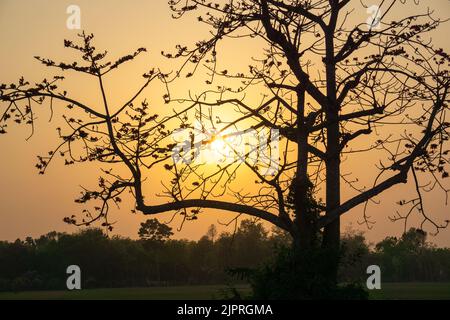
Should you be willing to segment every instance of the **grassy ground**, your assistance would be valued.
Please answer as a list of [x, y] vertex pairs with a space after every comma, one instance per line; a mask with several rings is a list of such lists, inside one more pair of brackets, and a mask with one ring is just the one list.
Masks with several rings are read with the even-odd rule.
[[[219, 299], [223, 297], [222, 290], [226, 287], [218, 285], [216, 286], [196, 286], [133, 288], [93, 289], [74, 291], [43, 291], [11, 293], [0, 293], [0, 300], [9, 299], [113, 299], [141, 299], [170, 300], [209, 299]], [[450, 283], [384, 283], [381, 290], [374, 290], [370, 291], [370, 299], [443, 299], [450, 300]], [[248, 292], [250, 288], [243, 286], [237, 288], [242, 292]]]
[[[223, 291], [226, 287], [222, 285], [217, 285], [213, 286], [184, 286], [162, 287], [134, 288], [118, 288], [92, 289], [68, 291], [30, 291], [14, 293], [6, 292], [0, 292], [0, 300], [5, 299], [60, 299], [64, 300], [77, 299], [115, 299], [158, 300], [197, 300], [219, 299], [223, 297]], [[239, 288], [242, 291], [249, 291], [249, 288], [244, 286]]]
[[370, 290], [370, 299], [407, 299], [422, 300], [426, 299], [433, 300], [450, 300], [450, 283], [382, 283], [381, 290]]

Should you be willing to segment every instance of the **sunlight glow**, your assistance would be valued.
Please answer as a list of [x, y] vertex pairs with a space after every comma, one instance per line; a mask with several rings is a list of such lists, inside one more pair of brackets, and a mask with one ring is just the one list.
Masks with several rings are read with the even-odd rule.
[[222, 137], [217, 136], [213, 137], [212, 142], [208, 144], [206, 152], [206, 162], [211, 163], [226, 162], [231, 155], [232, 151], [230, 147], [227, 144]]

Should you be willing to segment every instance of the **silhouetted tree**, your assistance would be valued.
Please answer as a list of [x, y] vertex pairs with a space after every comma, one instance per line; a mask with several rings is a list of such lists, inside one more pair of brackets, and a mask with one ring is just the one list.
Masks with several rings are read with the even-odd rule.
[[[277, 129], [283, 142], [279, 169], [275, 175], [263, 175], [257, 166], [248, 162], [218, 168], [212, 176], [223, 183], [203, 179], [199, 184], [201, 200], [223, 186], [228, 187], [238, 167], [242, 166], [254, 173], [257, 184], [262, 185], [257, 192], [234, 192], [236, 202], [248, 206], [235, 211], [255, 215], [291, 232], [295, 246], [304, 250], [320, 246], [337, 251], [340, 241], [340, 216], [364, 203], [364, 220], [369, 227], [372, 222], [366, 212], [367, 203], [393, 186], [411, 181], [416, 195], [409, 199], [399, 201], [399, 205], [411, 207], [390, 219], [407, 221], [414, 209], [422, 218], [422, 226], [426, 224], [437, 232], [448, 225], [449, 221], [435, 222], [427, 211], [422, 200], [426, 191], [441, 189], [447, 195], [442, 179], [448, 177], [448, 142], [449, 124], [447, 120], [449, 79], [448, 72], [449, 56], [443, 49], [434, 47], [430, 35], [442, 22], [429, 11], [408, 16], [395, 16], [395, 12], [401, 12], [404, 5], [398, 1], [381, 1], [378, 9], [380, 21], [359, 20], [353, 11], [361, 2], [345, 0], [282, 0], [204, 1], [200, 0], [174, 1], [170, 3], [177, 19], [195, 11], [199, 21], [209, 26], [212, 36], [197, 42], [192, 48], [180, 45], [176, 54], [167, 54], [168, 58], [182, 56], [196, 68], [201, 63], [207, 63], [211, 76], [208, 83], [219, 77], [230, 80], [227, 84], [187, 100], [199, 106], [198, 120], [221, 123], [219, 111], [228, 106], [240, 114], [225, 123], [216, 135], [227, 135], [228, 128], [236, 128], [243, 123], [256, 130]], [[219, 45], [227, 38], [240, 41], [257, 38], [266, 44], [247, 71], [242, 70], [218, 69], [220, 52]], [[371, 188], [359, 185], [360, 177], [343, 175], [341, 162], [344, 157], [356, 161], [362, 152], [373, 154], [380, 162]], [[260, 89], [266, 94], [258, 105], [246, 98], [246, 93]], [[359, 194], [341, 200], [342, 181]], [[183, 171], [183, 179], [190, 175], [199, 176], [198, 166]], [[316, 199], [322, 187], [325, 194], [325, 202]], [[179, 200], [165, 208], [184, 206]], [[196, 202], [199, 207], [210, 207], [206, 201]], [[183, 199], [185, 208], [193, 201]], [[218, 206], [230, 210], [234, 205]], [[180, 198], [183, 193], [179, 190], [175, 194]], [[253, 125], [247, 125], [250, 118]]]
[[[197, 184], [201, 199], [211, 196], [213, 190], [229, 186], [238, 167], [242, 165], [254, 173], [256, 181], [262, 187], [255, 193], [234, 192], [236, 202], [246, 207], [238, 207], [233, 203], [220, 204], [213, 201], [185, 199], [181, 190], [173, 188], [174, 203], [154, 208], [176, 209], [182, 207], [217, 207], [249, 214], [266, 220], [290, 232], [299, 247], [307, 248], [314, 244], [318, 231], [323, 230], [322, 243], [324, 247], [337, 248], [339, 244], [341, 215], [396, 185], [412, 180], [417, 196], [398, 203], [411, 206], [411, 212], [391, 218], [407, 220], [414, 209], [437, 232], [448, 225], [448, 221], [435, 222], [426, 211], [423, 201], [424, 185], [420, 180], [432, 179], [435, 187], [447, 192], [440, 179], [448, 177], [448, 123], [447, 119], [449, 82], [448, 69], [449, 57], [443, 49], [434, 47], [429, 39], [431, 32], [440, 26], [442, 21], [428, 12], [395, 18], [405, 5], [396, 0], [382, 1], [378, 7], [380, 21], [361, 19], [353, 11], [361, 2], [346, 0], [297, 0], [183, 1], [172, 0], [170, 4], [176, 19], [195, 11], [199, 21], [210, 28], [212, 36], [197, 42], [193, 48], [180, 45], [176, 54], [166, 53], [169, 58], [186, 57], [186, 69], [191, 62], [195, 71], [200, 63], [207, 63], [211, 76], [207, 84], [220, 77], [239, 84], [212, 89], [197, 97], [185, 99], [199, 106], [198, 120], [221, 123], [219, 111], [228, 106], [239, 112], [235, 119], [225, 122], [216, 135], [227, 135], [227, 130], [252, 119], [254, 123], [246, 126], [256, 130], [277, 129], [284, 143], [277, 174], [266, 176], [260, 173], [258, 166], [247, 163], [220, 167]], [[218, 70], [220, 51], [217, 47], [226, 37], [238, 42], [257, 37], [266, 44], [247, 71]], [[363, 152], [375, 152], [381, 163], [372, 188], [358, 186], [358, 177], [352, 178], [341, 174], [341, 161], [344, 156], [355, 159]], [[245, 99], [246, 91], [264, 88], [264, 100], [255, 106]], [[341, 180], [357, 191], [357, 195], [341, 201]], [[188, 167], [181, 176], [199, 175], [199, 166]], [[322, 185], [325, 189], [325, 203], [315, 199]], [[371, 222], [364, 210], [364, 219], [369, 227]], [[362, 138], [366, 139], [364, 143], [356, 143]]]
[[139, 237], [143, 240], [147, 240], [159, 242], [163, 242], [169, 239], [173, 235], [172, 228], [165, 224], [161, 223], [156, 219], [149, 219], [142, 223], [140, 228], [138, 232]]
[[[175, 17], [180, 17], [191, 11], [200, 11], [198, 20], [211, 28], [212, 35], [209, 39], [198, 41], [195, 47], [177, 46], [178, 52], [167, 57], [187, 58], [183, 68], [192, 63], [195, 70], [202, 61], [210, 66], [211, 77], [208, 82], [219, 76], [243, 82], [239, 88], [222, 87], [182, 101], [185, 108], [163, 118], [151, 113], [147, 102], [135, 103], [138, 96], [155, 78], [167, 83], [167, 75], [153, 70], [144, 74], [145, 82], [123, 105], [111, 105], [104, 82], [105, 75], [146, 50], [142, 48], [132, 54], [113, 61], [105, 61], [106, 52], [98, 52], [92, 44], [92, 35], [81, 34], [81, 45], [65, 40], [65, 46], [80, 52], [83, 62], [57, 63], [50, 59], [35, 57], [46, 66], [83, 73], [97, 79], [102, 106], [87, 105], [58, 88], [61, 76], [32, 85], [22, 77], [17, 84], [0, 84], [0, 100], [5, 107], [0, 120], [0, 133], [6, 133], [8, 122], [28, 123], [34, 129], [34, 105], [49, 100], [51, 110], [55, 101], [63, 102], [68, 113], [64, 116], [68, 131], [58, 130], [62, 142], [53, 150], [39, 158], [38, 169], [42, 174], [56, 155], [62, 155], [68, 165], [79, 162], [122, 163], [128, 171], [126, 176], [105, 168], [96, 190], [84, 190], [77, 202], [99, 201], [93, 210], [84, 210], [85, 217], [80, 221], [74, 216], [64, 219], [69, 223], [85, 226], [101, 218], [105, 227], [112, 228], [107, 219], [110, 203], [121, 203], [120, 194], [129, 189], [136, 200], [136, 209], [145, 214], [156, 214], [168, 211], [178, 211], [185, 220], [195, 220], [202, 209], [213, 208], [237, 213], [236, 220], [242, 213], [267, 221], [289, 232], [296, 248], [308, 250], [317, 247], [319, 239], [323, 248], [337, 250], [340, 240], [340, 216], [396, 185], [412, 180], [417, 197], [400, 201], [400, 205], [412, 207], [404, 214], [392, 218], [407, 220], [414, 209], [437, 231], [449, 224], [435, 222], [427, 212], [423, 202], [423, 192], [428, 185], [420, 180], [430, 177], [435, 181], [429, 186], [444, 189], [441, 179], [448, 177], [448, 123], [447, 119], [449, 79], [447, 66], [450, 60], [444, 49], [434, 48], [428, 35], [442, 23], [429, 12], [396, 18], [389, 18], [395, 9], [401, 12], [403, 4], [396, 0], [380, 2], [381, 21], [378, 29], [371, 23], [352, 23], [352, 5], [360, 2], [345, 0], [247, 0], [219, 2], [198, 0], [170, 0]], [[251, 155], [246, 154], [241, 161], [218, 167], [212, 172], [202, 172], [202, 166], [181, 164], [171, 157], [175, 144], [168, 141], [175, 128], [191, 129], [191, 137], [197, 135], [187, 113], [194, 112], [200, 123], [209, 122], [222, 125], [214, 135], [218, 136], [246, 121], [253, 121], [252, 130], [278, 129], [282, 140], [283, 148], [277, 173], [270, 175], [261, 174], [257, 166], [248, 161]], [[216, 71], [219, 43], [226, 37], [241, 39], [258, 37], [267, 45], [247, 72]], [[372, 188], [363, 188], [341, 173], [341, 157], [357, 156], [362, 152], [379, 150], [380, 167]], [[143, 193], [144, 176], [161, 164], [173, 177], [165, 187], [165, 195], [171, 199], [161, 204], [148, 204]], [[232, 184], [241, 168], [252, 172], [260, 189], [255, 192], [234, 191]], [[243, 98], [245, 92], [256, 86], [264, 90], [265, 100], [257, 105], [252, 105]], [[215, 110], [228, 106], [238, 111], [234, 120], [223, 123]], [[341, 179], [359, 193], [341, 201]], [[68, 116], [72, 107], [87, 114], [86, 119]], [[325, 190], [324, 204], [316, 197], [322, 185]], [[81, 144], [83, 153], [77, 155], [74, 148], [75, 143]], [[220, 199], [227, 192], [235, 196], [233, 200]], [[362, 147], [353, 144], [361, 137], [366, 137]], [[208, 138], [196, 145], [207, 145], [214, 139]], [[187, 153], [180, 158], [192, 156], [191, 148]], [[171, 101], [170, 94], [165, 94], [166, 103]], [[368, 216], [364, 213], [365, 223], [370, 224]]]

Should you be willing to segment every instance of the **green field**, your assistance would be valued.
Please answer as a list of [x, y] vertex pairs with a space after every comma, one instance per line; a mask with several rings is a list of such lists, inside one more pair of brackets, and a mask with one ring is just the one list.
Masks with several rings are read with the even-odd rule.
[[[0, 300], [11, 299], [57, 299], [61, 300], [82, 299], [123, 299], [166, 300], [213, 299], [219, 299], [224, 296], [222, 292], [225, 286], [215, 285], [217, 286], [190, 286], [168, 287], [132, 288], [90, 289], [75, 291], [31, 291], [14, 293], [4, 292], [0, 292]], [[446, 299], [450, 300], [450, 283], [384, 283], [381, 290], [374, 290], [370, 291], [370, 299]], [[237, 288], [242, 292], [248, 292], [249, 288], [245, 286], [241, 286]]]

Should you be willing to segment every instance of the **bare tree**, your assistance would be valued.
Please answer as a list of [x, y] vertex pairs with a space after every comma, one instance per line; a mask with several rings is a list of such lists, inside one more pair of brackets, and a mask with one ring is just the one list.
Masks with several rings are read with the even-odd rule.
[[[0, 99], [6, 107], [0, 120], [0, 132], [5, 134], [8, 121], [25, 122], [33, 126], [33, 104], [59, 100], [86, 113], [88, 120], [65, 117], [70, 132], [60, 131], [61, 143], [47, 155], [40, 157], [37, 167], [43, 174], [57, 153], [66, 158], [66, 164], [89, 161], [123, 164], [128, 171], [127, 177], [105, 169], [97, 190], [85, 190], [77, 202], [84, 203], [93, 200], [101, 202], [79, 222], [74, 215], [65, 219], [69, 224], [88, 224], [103, 218], [105, 226], [112, 227], [107, 219], [110, 202], [119, 203], [122, 192], [129, 190], [136, 200], [135, 209], [147, 215], [170, 211], [182, 214], [185, 220], [195, 220], [202, 209], [214, 208], [237, 213], [236, 219], [243, 213], [267, 221], [289, 232], [298, 247], [309, 248], [318, 242], [318, 234], [322, 232], [322, 246], [329, 248], [339, 247], [341, 215], [396, 185], [412, 179], [417, 197], [400, 202], [423, 215], [423, 224], [428, 222], [438, 230], [447, 226], [448, 222], [438, 223], [429, 216], [423, 205], [423, 192], [440, 188], [447, 194], [442, 178], [447, 178], [449, 125], [447, 121], [449, 80], [448, 71], [449, 56], [442, 49], [434, 48], [427, 36], [443, 22], [430, 12], [388, 21], [389, 13], [403, 5], [397, 1], [381, 1], [379, 8], [383, 12], [378, 29], [371, 23], [351, 24], [350, 0], [320, 0], [298, 1], [254, 0], [228, 1], [224, 4], [195, 0], [174, 1], [169, 2], [177, 18], [191, 11], [200, 11], [199, 19], [213, 30], [211, 38], [198, 42], [193, 49], [179, 45], [175, 54], [164, 54], [170, 58], [185, 58], [185, 64], [175, 75], [181, 75], [184, 68], [193, 67], [186, 75], [190, 77], [202, 62], [210, 69], [210, 85], [216, 76], [242, 82], [238, 88], [221, 87], [181, 100], [183, 108], [164, 118], [151, 113], [147, 102], [135, 103], [140, 94], [156, 78], [167, 84], [169, 75], [154, 71], [144, 74], [145, 82], [122, 106], [110, 106], [103, 80], [108, 73], [145, 50], [141, 49], [114, 62], [104, 62], [107, 53], [98, 53], [91, 43], [92, 35], [81, 34], [82, 45], [66, 41], [65, 46], [80, 51], [84, 63], [56, 63], [50, 59], [36, 58], [47, 66], [84, 73], [97, 79], [103, 102], [101, 108], [86, 105], [58, 89], [59, 76], [32, 86], [22, 78], [18, 84], [0, 85]], [[202, 163], [182, 161], [196, 156], [199, 149], [228, 134], [227, 130], [239, 128], [251, 120], [250, 129], [258, 131], [276, 129], [280, 133], [282, 150], [278, 170], [270, 175], [261, 174], [259, 166], [252, 161], [252, 151], [239, 155], [239, 161], [218, 165], [213, 169]], [[247, 72], [232, 73], [227, 70], [217, 71], [217, 44], [226, 37], [243, 39], [257, 36], [265, 42], [264, 57], [256, 61]], [[373, 150], [379, 151], [380, 165], [373, 187], [362, 189], [341, 172], [341, 161], [344, 155], [349, 157]], [[159, 165], [174, 176], [164, 187], [169, 201], [156, 205], [147, 203], [143, 193], [144, 178]], [[258, 191], [234, 189], [232, 185], [241, 170], [251, 172], [257, 181]], [[180, 150], [170, 138], [176, 127], [189, 130], [188, 148]], [[246, 91], [263, 86], [265, 90], [265, 100], [253, 106], [243, 98]], [[356, 196], [342, 200], [340, 194], [342, 180], [359, 192]], [[216, 127], [214, 135], [196, 142], [195, 136], [204, 133], [206, 121]], [[236, 116], [233, 121], [220, 120], [220, 110], [230, 107]], [[372, 137], [373, 142], [356, 149], [353, 144], [363, 137]], [[322, 186], [325, 190], [324, 204], [316, 196]], [[200, 131], [191, 122], [193, 114], [201, 123]], [[81, 144], [83, 154], [75, 154], [74, 143]], [[411, 211], [392, 219], [408, 219]], [[168, 103], [175, 100], [168, 94], [164, 96]], [[421, 179], [432, 179], [431, 183], [422, 183]], [[232, 200], [224, 200], [226, 194], [232, 196]], [[267, 143], [268, 153], [275, 152]]]
[[58, 127], [57, 131], [61, 142], [45, 155], [39, 156], [36, 166], [40, 174], [44, 174], [49, 166], [56, 157], [62, 157], [66, 166], [89, 161], [95, 161], [110, 165], [122, 163], [130, 170], [131, 177], [122, 177], [111, 169], [102, 169], [103, 176], [98, 179], [99, 190], [91, 191], [84, 189], [81, 197], [74, 201], [81, 203], [85, 203], [91, 200], [97, 200], [101, 203], [92, 210], [83, 210], [84, 218], [77, 223], [75, 216], [64, 218], [66, 222], [79, 225], [88, 225], [97, 220], [103, 220], [103, 226], [113, 229], [108, 220], [108, 212], [111, 202], [118, 204], [121, 200], [120, 196], [128, 188], [133, 188], [136, 198], [143, 199], [140, 183], [142, 166], [148, 169], [170, 157], [172, 145], [162, 145], [173, 131], [165, 127], [166, 123], [178, 118], [178, 113], [160, 120], [157, 114], [149, 114], [148, 102], [144, 99], [140, 103], [136, 101], [150, 83], [158, 79], [165, 82], [165, 75], [155, 69], [143, 74], [144, 81], [141, 87], [121, 105], [110, 105], [104, 83], [106, 77], [125, 62], [130, 61], [147, 49], [141, 48], [130, 54], [113, 61], [105, 61], [108, 52], [99, 52], [92, 44], [93, 35], [82, 32], [80, 43], [64, 40], [64, 46], [79, 52], [83, 60], [69, 63], [55, 61], [38, 56], [34, 57], [46, 66], [57, 68], [65, 72], [76, 72], [97, 80], [99, 93], [103, 103], [99, 106], [86, 104], [79, 99], [73, 97], [65, 90], [59, 88], [64, 76], [55, 76], [52, 80], [45, 79], [33, 85], [22, 77], [17, 84], [0, 84], [0, 99], [5, 107], [0, 118], [0, 133], [7, 133], [8, 122], [12, 121], [29, 125], [33, 135], [35, 118], [33, 110], [35, 105], [41, 105], [48, 101], [52, 117], [54, 104], [64, 108], [63, 118], [66, 124], [64, 128]]
[[[179, 45], [176, 54], [165, 54], [170, 58], [186, 57], [186, 69], [191, 62], [194, 72], [202, 61], [210, 69], [211, 81], [216, 77], [242, 81], [241, 86], [211, 90], [190, 102], [216, 110], [225, 105], [230, 105], [241, 114], [223, 127], [221, 132], [250, 118], [254, 120], [253, 129], [269, 128], [278, 129], [285, 145], [278, 173], [270, 177], [261, 176], [255, 166], [247, 165], [253, 171], [262, 186], [257, 194], [234, 194], [238, 203], [246, 204], [249, 209], [240, 211], [245, 213], [256, 208], [264, 210], [259, 216], [289, 231], [300, 247], [310, 247], [318, 231], [323, 230], [323, 247], [338, 247], [340, 234], [340, 216], [357, 206], [366, 203], [393, 186], [412, 179], [417, 196], [409, 200], [400, 200], [399, 205], [411, 205], [410, 210], [391, 219], [406, 221], [414, 209], [423, 216], [422, 225], [429, 223], [437, 232], [448, 225], [449, 221], [437, 222], [430, 217], [423, 204], [423, 193], [440, 189], [447, 195], [448, 191], [441, 179], [448, 177], [448, 123], [446, 119], [449, 83], [448, 70], [449, 57], [442, 48], [433, 48], [429, 34], [443, 23], [430, 11], [389, 21], [390, 13], [401, 11], [404, 4], [398, 1], [381, 1], [377, 10], [381, 13], [369, 22], [355, 23], [351, 6], [355, 1], [321, 0], [297, 1], [251, 0], [219, 2], [198, 0], [180, 1], [174, 0], [170, 2], [175, 18], [180, 18], [193, 10], [199, 13], [198, 20], [211, 28], [212, 38], [197, 42], [193, 49]], [[218, 59], [217, 44], [227, 37], [243, 41], [247, 38], [260, 38], [268, 45], [247, 73], [239, 72], [233, 74], [228, 70], [217, 70]], [[371, 188], [361, 188], [349, 177], [341, 173], [341, 161], [343, 157], [358, 157], [360, 153], [377, 150], [380, 161], [379, 171]], [[245, 92], [262, 85], [266, 86], [266, 99], [259, 105], [251, 105], [245, 101]], [[342, 180], [359, 193], [343, 202], [340, 193]], [[234, 171], [227, 167], [219, 170], [217, 176], [225, 174], [223, 180], [232, 177]], [[165, 208], [189, 206], [191, 199], [168, 204]], [[325, 191], [325, 204], [314, 198], [323, 184]], [[199, 116], [214, 121], [214, 110]], [[373, 143], [355, 144], [362, 137]], [[364, 210], [364, 218], [369, 227], [372, 223]], [[294, 156], [288, 156], [290, 145], [294, 145]], [[185, 174], [198, 174], [198, 167]], [[205, 187], [204, 198], [212, 193]], [[205, 102], [207, 94], [211, 97], [210, 102]], [[235, 94], [233, 98], [227, 98], [231, 92]], [[221, 203], [220, 208], [230, 209]], [[203, 187], [208, 179], [203, 179]]]

